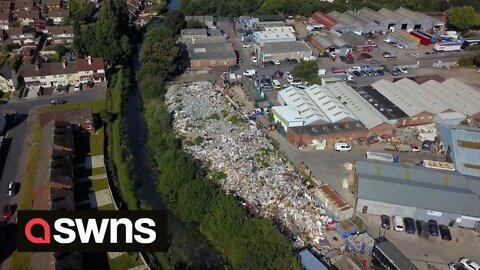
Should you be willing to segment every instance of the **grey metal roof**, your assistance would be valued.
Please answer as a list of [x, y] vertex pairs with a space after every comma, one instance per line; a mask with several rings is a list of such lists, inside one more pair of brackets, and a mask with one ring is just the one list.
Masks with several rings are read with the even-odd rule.
[[399, 91], [397, 86], [393, 83], [384, 79], [382, 79], [370, 85], [374, 88], [381, 94], [402, 110], [404, 112], [410, 116], [412, 116], [424, 111], [426, 110], [423, 105], [419, 103], [419, 101], [411, 97], [404, 95]]
[[333, 11], [327, 14], [332, 17], [338, 22], [342, 24], [347, 27], [351, 28], [358, 27], [362, 27], [362, 25], [357, 22], [356, 19], [346, 15], [340, 13], [336, 11]]
[[194, 44], [188, 45], [189, 54], [191, 59], [195, 60], [204, 59], [227, 59], [236, 58], [236, 57], [232, 43], [227, 42], [225, 43], [221, 43], [199, 44]]
[[429, 22], [434, 23], [436, 20], [431, 17], [425, 15], [421, 13], [412, 11], [408, 9], [401, 7], [399, 7], [395, 12], [400, 15], [408, 18], [414, 22], [417, 23], [425, 22]]
[[383, 15], [386, 17], [390, 18], [396, 22], [398, 23], [401, 22], [407, 21], [411, 23], [413, 23], [410, 19], [395, 12], [385, 8], [383, 8], [379, 10], [378, 13]]
[[305, 249], [298, 253], [299, 254], [301, 262], [305, 270], [328, 270], [328, 268], [315, 257], [311, 252], [306, 249]]
[[333, 83], [326, 86], [330, 91], [339, 97], [341, 102], [344, 102], [345, 107], [349, 109], [356, 117], [359, 120], [369, 129], [377, 126], [383, 123], [388, 123], [388, 119], [377, 110], [366, 100], [352, 88], [344, 82], [337, 83]]
[[480, 179], [466, 177], [457, 173], [448, 172], [442, 170], [430, 169], [422, 167], [366, 160], [366, 161], [361, 160], [356, 162], [356, 172], [358, 176], [358, 198], [426, 209], [457, 214], [467, 215], [475, 217], [480, 217]]
[[312, 37], [321, 47], [326, 48], [332, 47], [337, 48], [341, 48], [345, 46], [347, 46], [347, 44], [335, 36], [331, 35], [322, 36], [324, 35], [316, 35]]
[[418, 270], [418, 268], [413, 264], [390, 242], [384, 237], [380, 237], [380, 238], [375, 239], [375, 246], [377, 250], [378, 250], [391, 260], [391, 262], [395, 265], [397, 269], [406, 270]]
[[267, 43], [263, 46], [262, 51], [264, 54], [277, 53], [299, 52], [310, 52], [313, 50], [303, 41], [293, 41], [291, 42], [285, 42]]
[[393, 20], [392, 19], [377, 12], [369, 8], [365, 7], [358, 11], [359, 14], [370, 19], [379, 24], [384, 24], [389, 22]]
[[457, 170], [461, 173], [466, 175], [480, 177], [480, 129], [474, 128], [461, 127], [437, 123], [437, 128], [445, 144], [449, 146], [452, 150], [450, 155]]
[[343, 15], [348, 17], [355, 21], [363, 26], [368, 26], [366, 25], [373, 26], [377, 26], [378, 24], [373, 21], [368, 17], [362, 15], [353, 11], [349, 10], [345, 12], [344, 11]]

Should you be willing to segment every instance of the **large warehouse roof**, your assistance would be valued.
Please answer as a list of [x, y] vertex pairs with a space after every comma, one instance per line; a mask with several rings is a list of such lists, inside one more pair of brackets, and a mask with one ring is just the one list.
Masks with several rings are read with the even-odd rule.
[[330, 16], [322, 12], [318, 11], [311, 15], [312, 19], [319, 23], [323, 24], [329, 29], [334, 26], [338, 24], [336, 20]]
[[349, 10], [345, 12], [344, 11], [343, 15], [349, 17], [350, 19], [355, 21], [363, 26], [372, 25], [378, 25], [370, 19], [369, 18], [362, 15], [354, 12], [354, 11]]
[[458, 174], [451, 173], [444, 173], [444, 178], [436, 178], [435, 169], [429, 169], [422, 167], [374, 161], [357, 161], [356, 166], [356, 172], [358, 176], [358, 198], [363, 199], [422, 208], [436, 211], [467, 215], [475, 217], [480, 217], [480, 197], [467, 187], [461, 187], [450, 185], [449, 177], [453, 178], [454, 183], [457, 177], [464, 177]]
[[412, 116], [425, 111], [424, 107], [417, 100], [410, 97], [406, 96], [399, 92], [396, 86], [392, 82], [382, 79], [372, 84], [372, 85], [378, 92], [387, 98], [409, 116]]
[[414, 22], [419, 22], [423, 20], [428, 19], [425, 15], [406, 9], [402, 7], [400, 7], [394, 11], [400, 15], [408, 18]]
[[452, 150], [450, 155], [458, 171], [463, 174], [473, 176], [480, 177], [480, 129], [474, 128], [459, 127], [450, 125], [438, 124], [437, 122], [437, 127], [442, 138], [446, 145], [448, 145]]
[[355, 19], [340, 13], [335, 11], [333, 11], [328, 14], [329, 15], [335, 19], [338, 22], [350, 28], [357, 27], [361, 27], [363, 26], [358, 23], [357, 23]]
[[312, 51], [310, 47], [303, 41], [293, 41], [289, 42], [282, 42], [266, 43], [262, 49], [263, 54], [279, 53], [298, 52], [310, 52]]
[[462, 89], [448, 86], [448, 84], [440, 83], [434, 80], [430, 80], [422, 84], [422, 87], [426, 89], [429, 93], [438, 97], [442, 99], [449, 104], [456, 110], [466, 115], [472, 115], [480, 111], [480, 106], [476, 103], [471, 100], [476, 98], [472, 96], [472, 99], [465, 97], [463, 91], [467, 91], [466, 89]]
[[317, 43], [321, 46], [321, 47], [326, 48], [332, 47], [339, 48], [346, 46], [347, 44], [337, 37], [331, 34], [329, 34], [325, 36], [321, 35], [316, 35], [311, 38]]
[[[442, 83], [444, 85], [455, 91], [457, 94], [462, 96], [468, 99], [476, 104], [480, 104], [480, 91], [468, 85], [461, 81], [454, 78], [450, 78]], [[480, 112], [480, 107], [479, 110]]]
[[359, 14], [365, 17], [369, 18], [375, 22], [379, 24], [391, 21], [392, 19], [373, 10], [366, 7], [364, 7], [358, 11]]
[[231, 42], [224, 43], [220, 43], [198, 44], [192, 44], [188, 46], [189, 54], [190, 58], [194, 60], [205, 59], [228, 59], [235, 58], [235, 52], [233, 46]]
[[304, 91], [325, 114], [329, 118], [331, 123], [336, 123], [344, 119], [348, 119], [357, 120], [357, 118], [347, 109], [343, 103], [336, 98], [327, 88], [317, 85], [312, 85], [305, 89]]
[[383, 8], [379, 10], [378, 13], [385, 16], [386, 17], [390, 18], [398, 23], [399, 22], [403, 22], [401, 21], [407, 20], [411, 22], [411, 20], [410, 20], [404, 16], [400, 15], [401, 14], [395, 13], [395, 12], [385, 8]]
[[388, 119], [377, 110], [367, 101], [359, 94], [355, 90], [345, 83], [340, 82], [327, 85], [327, 88], [333, 93], [338, 96], [343, 103], [355, 116], [359, 120], [369, 129], [377, 126], [383, 123], [388, 123]]
[[423, 105], [424, 108], [430, 112], [435, 113], [440, 113], [446, 111], [450, 109], [455, 110], [452, 106], [447, 103], [442, 99], [436, 96], [432, 95], [427, 91], [423, 87], [412, 80], [408, 79], [409, 78], [405, 78], [395, 82], [394, 84], [397, 88], [399, 92], [400, 90], [406, 96], [411, 97], [416, 100]]
[[308, 125], [318, 121], [322, 121], [328, 123], [330, 122], [328, 118], [315, 104], [305, 92], [301, 89], [291, 86], [279, 92], [278, 94], [283, 100], [287, 105], [297, 107], [300, 114], [305, 120], [305, 125]]

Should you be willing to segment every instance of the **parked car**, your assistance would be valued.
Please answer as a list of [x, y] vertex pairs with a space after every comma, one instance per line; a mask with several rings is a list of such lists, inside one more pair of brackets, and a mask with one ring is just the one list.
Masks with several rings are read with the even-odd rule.
[[433, 142], [429, 140], [425, 140], [422, 144], [422, 149], [426, 151], [429, 151], [430, 150], [433, 143]]
[[448, 263], [449, 270], [466, 270], [466, 268], [459, 264], [454, 262], [453, 262], [449, 264]]
[[423, 238], [428, 238], [430, 235], [429, 227], [427, 223], [425, 221], [421, 220], [417, 220], [416, 222], [416, 226], [417, 230], [419, 236]]
[[290, 64], [292, 64], [292, 62], [290, 58], [286, 58], [285, 61], [285, 63]]
[[10, 204], [6, 204], [3, 209], [3, 218], [6, 219], [10, 218], [12, 214], [12, 206]]
[[383, 71], [379, 69], [380, 70], [375, 71], [381, 76], [385, 75], [384, 74], [384, 72]]
[[468, 270], [480, 270], [480, 265], [465, 257], [464, 257], [459, 260], [459, 263]]
[[262, 67], [268, 67], [268, 62], [267, 61], [263, 61], [262, 63]]
[[281, 64], [279, 60], [275, 60], [274, 63], [276, 65], [281, 65]]
[[298, 79], [293, 79], [291, 82], [292, 85], [302, 85], [303, 84], [302, 80]]
[[390, 219], [388, 215], [381, 215], [381, 227], [385, 229], [390, 229]]
[[428, 224], [431, 237], [432, 236], [438, 237], [439, 233], [438, 225], [436, 220], [430, 219], [429, 221], [428, 219]]
[[300, 62], [296, 59], [291, 59], [291, 62], [294, 64], [296, 64]]
[[353, 75], [357, 76], [355, 77], [360, 77], [362, 74], [358, 71], [354, 70], [356, 71], [353, 71]]
[[404, 68], [398, 68], [400, 72], [402, 72], [404, 74], [408, 74], [408, 70]]
[[380, 64], [380, 62], [376, 60], [371, 60], [370, 63], [373, 64]]
[[243, 60], [240, 58], [238, 58], [237, 61], [237, 63], [243, 63]]
[[258, 60], [257, 59], [254, 55], [252, 58], [252, 63], [257, 63]]
[[66, 100], [54, 99], [52, 100], [51, 100], [50, 104], [53, 105], [59, 105], [67, 103], [67, 102]]
[[339, 59], [343, 62], [344, 62], [348, 59], [344, 56], [340, 56]]
[[292, 74], [288, 71], [287, 71], [283, 73], [283, 78], [286, 79], [290, 77], [292, 77], [293, 80]]
[[15, 195], [16, 193], [16, 183], [14, 182], [10, 182], [8, 185], [7, 192], [7, 196], [10, 197]]
[[393, 216], [392, 219], [394, 226], [395, 231], [400, 231], [398, 232], [404, 231], [404, 222], [402, 217], [400, 216]]
[[395, 58], [397, 57], [393, 54], [388, 52], [384, 52], [383, 55], [384, 58]]
[[243, 44], [243, 48], [249, 48], [253, 46], [250, 44]]
[[410, 234], [415, 234], [416, 232], [415, 223], [414, 219], [407, 217], [404, 218], [405, 231]]
[[336, 142], [334, 145], [335, 152], [336, 151], [351, 151], [352, 149], [352, 148], [349, 144], [342, 142]]
[[443, 240], [451, 241], [452, 238], [451, 237], [450, 231], [448, 227], [444, 225], [440, 225], [439, 228], [440, 235]]
[[372, 55], [371, 55], [367, 53], [361, 53], [361, 56], [366, 59], [368, 59], [372, 58]]
[[412, 149], [412, 152], [420, 152], [420, 148], [417, 144], [413, 143], [411, 144], [410, 145]]
[[348, 59], [344, 62], [347, 64], [353, 64], [356, 62], [352, 59]]
[[274, 66], [275, 64], [275, 62], [271, 60], [269, 60], [268, 63], [269, 66]]

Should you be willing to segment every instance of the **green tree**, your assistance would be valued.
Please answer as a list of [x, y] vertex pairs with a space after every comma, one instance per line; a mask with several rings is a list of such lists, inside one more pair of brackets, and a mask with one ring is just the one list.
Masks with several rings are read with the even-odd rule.
[[170, 12], [166, 15], [166, 16], [163, 23], [165, 27], [171, 30], [174, 36], [180, 34], [181, 29], [184, 29], [186, 26], [185, 16], [181, 11], [175, 10]]
[[479, 25], [479, 16], [476, 12], [474, 8], [470, 6], [464, 6], [460, 7], [456, 7], [451, 9], [448, 15], [448, 23], [455, 28], [463, 31], [468, 30], [474, 27]]
[[318, 70], [318, 65], [316, 61], [302, 61], [302, 62], [295, 66], [293, 70], [292, 69], [292, 73], [294, 77], [298, 77], [308, 81], [311, 83], [319, 83]]
[[71, 0], [69, 3], [69, 8], [70, 18], [74, 20], [74, 21], [81, 22], [86, 21], [95, 8], [95, 4], [93, 2], [86, 0]]
[[186, 28], [190, 29], [201, 28], [206, 28], [206, 25], [202, 23], [197, 20], [190, 20], [186, 22]]
[[210, 207], [211, 202], [215, 200], [216, 193], [213, 184], [207, 180], [201, 179], [196, 179], [198, 180], [191, 181], [185, 184], [182, 188], [179, 193], [178, 200], [177, 204], [178, 204], [179, 213], [183, 220], [190, 222], [192, 221], [197, 222], [201, 222], [205, 216], [207, 212]]
[[42, 9], [41, 10], [42, 14], [48, 14], [49, 10], [49, 9], [45, 3], [43, 6], [42, 4]]

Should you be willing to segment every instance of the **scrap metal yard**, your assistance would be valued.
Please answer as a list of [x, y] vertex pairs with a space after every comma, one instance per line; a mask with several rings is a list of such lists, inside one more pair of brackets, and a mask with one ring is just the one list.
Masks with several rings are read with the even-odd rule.
[[226, 192], [237, 197], [238, 201], [248, 207], [252, 213], [278, 221], [278, 225], [290, 234], [297, 248], [308, 244], [318, 243], [323, 237], [321, 220], [326, 221], [326, 217], [319, 218], [322, 209], [313, 206], [307, 194], [307, 181], [303, 180], [294, 170], [294, 166], [284, 158], [280, 156], [264, 133], [257, 128], [254, 123], [248, 122], [245, 113], [234, 108], [215, 85], [209, 82], [199, 82], [190, 84], [179, 84], [171, 86], [166, 96], [166, 102], [169, 108], [173, 113], [173, 125], [178, 134], [185, 137], [184, 144], [185, 150], [210, 168], [212, 176]]

